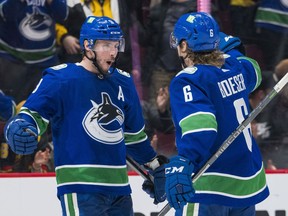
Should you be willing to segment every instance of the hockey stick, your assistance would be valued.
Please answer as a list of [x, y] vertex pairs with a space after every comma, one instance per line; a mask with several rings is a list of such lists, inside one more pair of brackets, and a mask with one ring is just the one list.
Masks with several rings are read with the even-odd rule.
[[[199, 171], [198, 173], [194, 175], [192, 179], [192, 183], [195, 183], [204, 172], [214, 163], [217, 159], [230, 145], [239, 135], [255, 118], [272, 100], [284, 87], [288, 82], [288, 73], [286, 73], [286, 75], [275, 85], [271, 91], [260, 103], [248, 116], [232, 133], [222, 144], [218, 149], [215, 154], [211, 157]], [[162, 216], [166, 215], [171, 208], [168, 202], [159, 213], [158, 216]]]
[[148, 180], [152, 182], [153, 183], [154, 181], [152, 180], [154, 180], [152, 176], [147, 173], [147, 171], [143, 168], [142, 168], [140, 164], [139, 164], [135, 161], [129, 156], [127, 154], [126, 158], [126, 162], [132, 169], [146, 180]]

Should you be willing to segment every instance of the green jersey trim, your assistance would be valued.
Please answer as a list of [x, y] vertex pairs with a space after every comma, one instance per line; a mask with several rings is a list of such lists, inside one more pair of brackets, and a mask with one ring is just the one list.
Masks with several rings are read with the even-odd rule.
[[33, 119], [36, 124], [38, 133], [40, 136], [45, 132], [48, 126], [49, 122], [50, 121], [44, 118], [38, 113], [34, 111], [32, 111], [26, 108], [27, 107], [23, 107], [19, 110], [21, 111], [19, 112], [25, 114], [29, 116]]
[[10, 46], [2, 40], [0, 38], [0, 50], [1, 50], [10, 54], [21, 60], [26, 63], [30, 64], [34, 63], [38, 63], [46, 61], [50, 59], [51, 58], [53, 58], [56, 52], [55, 41], [53, 43], [49, 48], [42, 49], [38, 49], [32, 50], [15, 48]]
[[128, 185], [128, 180], [127, 167], [126, 165], [120, 166], [98, 165], [66, 165], [62, 166], [59, 166], [55, 168], [56, 173], [57, 185], [59, 186], [75, 184], [100, 185], [103, 186], [124, 186]]
[[239, 60], [243, 59], [248, 61], [252, 64], [255, 71], [256, 77], [257, 80], [255, 85], [252, 91], [253, 91], [261, 84], [262, 80], [261, 68], [260, 67], [256, 60], [252, 59], [253, 58], [246, 57], [242, 56], [244, 57], [240, 57], [236, 58]]
[[235, 198], [247, 198], [252, 197], [256, 194], [260, 193], [262, 191], [267, 187], [266, 182], [265, 171], [262, 164], [262, 168], [254, 175], [247, 177], [242, 177], [238, 176], [219, 173], [204, 173], [198, 180], [194, 185], [197, 194], [216, 194], [228, 197]]
[[191, 133], [205, 131], [211, 130], [213, 131], [217, 131], [217, 122], [214, 114], [209, 112], [197, 112], [187, 116], [180, 121], [179, 124], [182, 130], [182, 136], [187, 135], [185, 134]]
[[124, 135], [125, 143], [126, 145], [135, 144], [145, 141], [148, 138], [146, 133], [144, 131], [144, 126], [141, 130], [135, 133], [131, 133], [125, 132]]
[[257, 12], [255, 20], [256, 22], [267, 23], [280, 26], [286, 28], [288, 27], [288, 18], [287, 13], [284, 13], [283, 11], [272, 9], [265, 8], [259, 7], [257, 11]]

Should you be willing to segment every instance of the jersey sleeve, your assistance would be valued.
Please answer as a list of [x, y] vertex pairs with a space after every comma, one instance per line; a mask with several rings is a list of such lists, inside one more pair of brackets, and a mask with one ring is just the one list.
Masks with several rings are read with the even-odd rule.
[[139, 163], [142, 164], [146, 163], [153, 159], [156, 155], [156, 153], [150, 144], [150, 140], [149, 140], [147, 135], [144, 130], [145, 129], [144, 118], [143, 120], [142, 109], [137, 92], [132, 79], [131, 79], [129, 84], [130, 88], [130, 93], [129, 102], [127, 103], [125, 119], [125, 132], [124, 130], [125, 138], [125, 142], [127, 150], [127, 153]]
[[215, 141], [217, 133], [217, 124], [214, 106], [205, 93], [205, 90], [184, 78], [180, 76], [173, 79], [170, 86], [170, 100], [172, 112], [172, 115], [176, 130], [176, 143], [179, 155], [188, 158], [196, 166], [201, 161], [206, 161], [209, 154], [209, 150]]
[[53, 13], [53, 15], [56, 21], [58, 22], [65, 21], [63, 20], [67, 19], [68, 15], [68, 7], [66, 3], [66, 0], [53, 0], [49, 6], [51, 9]]
[[50, 68], [44, 72], [43, 78], [41, 79], [36, 88], [29, 97], [21, 109], [19, 114], [25, 114], [29, 116], [33, 119], [37, 126], [38, 131], [40, 135], [44, 133], [47, 127], [52, 116], [55, 116], [55, 113], [60, 115], [61, 110], [61, 106], [59, 98], [61, 94], [60, 89], [60, 81], [54, 70]]
[[260, 67], [256, 60], [253, 59], [248, 57], [243, 56], [237, 58], [244, 68], [246, 72], [246, 76], [248, 81], [247, 86], [248, 90], [250, 93], [252, 92], [261, 84], [262, 80], [262, 76]]

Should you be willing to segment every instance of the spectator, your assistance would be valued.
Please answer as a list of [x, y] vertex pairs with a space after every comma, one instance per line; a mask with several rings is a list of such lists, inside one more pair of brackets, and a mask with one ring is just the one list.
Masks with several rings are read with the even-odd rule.
[[0, 172], [8, 172], [12, 171], [12, 167], [15, 159], [15, 155], [9, 148], [6, 142], [5, 141], [3, 132], [4, 126], [6, 122], [7, 121], [16, 114], [16, 106], [14, 100], [10, 97], [6, 95], [0, 90]]
[[42, 75], [41, 73], [44, 68], [53, 65], [57, 63], [55, 27], [55, 21], [63, 21], [67, 15], [67, 8], [65, 0], [28, 1], [14, 0], [0, 0], [0, 72], [0, 88], [4, 93], [13, 97], [16, 103], [26, 99], [38, 83]]
[[49, 149], [48, 147], [43, 150], [41, 150], [37, 151], [34, 157], [34, 162], [33, 160], [32, 166], [31, 168], [32, 172], [36, 172], [45, 173], [49, 172], [50, 169], [51, 171], [51, 167], [48, 167], [49, 161], [51, 157], [51, 149]]
[[259, 3], [255, 19], [256, 27], [257, 27], [259, 47], [262, 49], [264, 58], [265, 65], [265, 69], [268, 70], [273, 71], [276, 65], [281, 59], [288, 58], [288, 42], [287, 38], [288, 34], [287, 20], [288, 16], [288, 6], [286, 1], [278, 0], [260, 0]]
[[[48, 125], [47, 130], [40, 136], [38, 136], [38, 140], [37, 149], [30, 155], [21, 155], [17, 154], [15, 159], [16, 159], [13, 165], [13, 169], [12, 172], [27, 172], [40, 173], [55, 172], [54, 166], [53, 151], [53, 146], [51, 134], [51, 129], [50, 125]], [[19, 113], [21, 109], [26, 101], [27, 100], [24, 100], [19, 103], [16, 108], [17, 112], [18, 113]], [[16, 154], [15, 153], [11, 151], [10, 153]]]
[[[145, 44], [145, 59], [143, 59], [142, 70], [146, 72], [142, 74], [141, 81], [146, 93], [143, 97], [148, 101], [149, 106], [156, 107], [159, 105], [159, 101], [156, 101], [160, 92], [169, 98], [168, 92], [168, 88], [170, 81], [180, 69], [181, 65], [176, 51], [169, 47], [170, 34], [177, 19], [185, 12], [189, 10], [197, 11], [196, 1], [188, 0], [167, 0], [153, 3], [149, 15], [147, 23], [147, 29], [145, 38], [142, 43]], [[165, 118], [168, 124], [161, 124], [165, 127], [160, 130], [157, 130], [155, 134], [157, 137], [157, 145], [155, 145], [157, 151], [162, 153], [167, 156], [173, 156], [176, 152], [174, 127], [171, 123], [170, 108], [166, 100], [163, 105], [163, 113], [159, 112], [160, 116], [164, 121]]]
[[256, 29], [254, 21], [256, 12], [257, 6], [256, 2], [253, 0], [231, 0], [230, 3], [230, 17], [232, 29], [232, 34], [235, 36], [239, 37], [244, 44], [254, 44], [257, 42]]
[[190, 11], [197, 11], [196, 1], [188, 0], [163, 0], [158, 4], [154, 5], [150, 10], [150, 17], [148, 21], [147, 28], [146, 43], [147, 43], [146, 58], [144, 67], [143, 71], [145, 71], [142, 76], [143, 84], [149, 88], [149, 99], [151, 103], [155, 103], [155, 99], [157, 96], [157, 91], [164, 86], [169, 86], [170, 81], [181, 68], [181, 65], [176, 51], [170, 48], [169, 43], [171, 33], [174, 25], [179, 17], [184, 13]]
[[[48, 145], [48, 133], [43, 134], [42, 136], [38, 138], [39, 142], [37, 150], [34, 154], [30, 155], [24, 155], [26, 156], [16, 154], [11, 150], [5, 140], [3, 132], [4, 125], [9, 118], [13, 116], [20, 111], [20, 107], [21, 108], [25, 101], [23, 101], [16, 106], [15, 107], [13, 102], [10, 97], [6, 97], [5, 104], [9, 104], [13, 107], [7, 106], [9, 112], [3, 112], [6, 113], [11, 113], [11, 115], [3, 121], [0, 120], [0, 141], [1, 145], [0, 152], [1, 157], [0, 158], [0, 172], [42, 172], [40, 173], [47, 172], [53, 172], [54, 170], [53, 162], [53, 158], [51, 158], [52, 149], [52, 145]], [[3, 103], [0, 102], [0, 109], [3, 108]], [[9, 110], [15, 110], [12, 112]], [[1, 95], [0, 100], [1, 102]]]
[[5, 122], [11, 118], [11, 117], [15, 115], [16, 111], [16, 106], [14, 101], [12, 97], [5, 95], [0, 89], [0, 122]]
[[170, 157], [176, 154], [177, 152], [175, 144], [175, 135], [174, 126], [171, 117], [169, 102], [169, 98], [168, 87], [159, 88], [156, 100], [156, 105], [143, 100], [141, 102], [142, 107], [143, 111], [143, 115], [145, 120], [145, 130], [149, 138], [154, 149], [158, 154], [165, 155], [166, 157]]
[[[258, 143], [262, 154], [265, 167], [268, 168], [269, 165], [273, 164], [277, 169], [281, 169], [288, 168], [288, 160], [286, 156], [288, 152], [288, 108], [288, 92], [286, 86], [275, 99], [257, 116], [256, 121], [257, 134], [256, 135], [257, 143]], [[278, 81], [287, 73], [288, 65], [288, 59], [284, 59], [277, 64], [273, 74], [267, 72], [265, 78], [261, 85], [250, 96], [250, 103], [253, 109], [255, 108], [271, 90]]]
[[44, 135], [39, 139], [41, 139], [38, 145], [40, 148], [38, 147], [32, 155], [16, 155], [16, 157], [13, 165], [12, 172], [25, 172], [40, 173], [55, 172], [53, 164], [53, 159], [52, 155], [53, 153], [53, 149], [51, 143], [47, 144], [45, 138], [43, 140]]
[[272, 77], [274, 78], [269, 80], [273, 82], [269, 84], [270, 88], [273, 88], [275, 84], [279, 81], [280, 81], [280, 79], [284, 77], [288, 71], [288, 57], [287, 59], [283, 59], [277, 63], [276, 67], [275, 65], [274, 74], [273, 72]]
[[14, 166], [18, 159], [17, 155], [10, 149], [8, 144], [6, 143], [3, 132], [1, 130], [0, 135], [0, 142], [1, 146], [0, 151], [1, 156], [0, 159], [0, 173], [8, 173], [13, 172], [13, 170]]
[[131, 190], [128, 180], [126, 161], [126, 154], [130, 155], [136, 162], [149, 168], [154, 178], [154, 187], [149, 190], [153, 194], [155, 203], [165, 201], [164, 182], [164, 164], [167, 159], [163, 156], [158, 156], [151, 146], [144, 129], [144, 122], [141, 108], [137, 93], [130, 74], [112, 66], [116, 60], [117, 54], [124, 51], [125, 41], [120, 27], [112, 18], [89, 16], [83, 24], [80, 33], [80, 44], [83, 51], [83, 60], [79, 63], [62, 64], [45, 70], [43, 78], [37, 89], [30, 95], [18, 115], [6, 124], [5, 136], [9, 145], [15, 153], [32, 154], [37, 146], [37, 134], [43, 134], [51, 120], [54, 151], [54, 156], [57, 184], [57, 194], [61, 202], [63, 215], [84, 215], [89, 216], [106, 215], [133, 215], [131, 195]]

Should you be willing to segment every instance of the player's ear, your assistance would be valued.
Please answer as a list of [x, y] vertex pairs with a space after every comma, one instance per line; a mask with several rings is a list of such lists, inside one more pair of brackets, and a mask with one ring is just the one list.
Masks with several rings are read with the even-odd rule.
[[88, 40], [84, 40], [83, 44], [84, 42], [84, 48], [86, 52], [90, 50], [90, 48]]
[[179, 51], [182, 53], [186, 53], [188, 50], [188, 45], [186, 41], [184, 40], [180, 42], [182, 43], [179, 44]]

